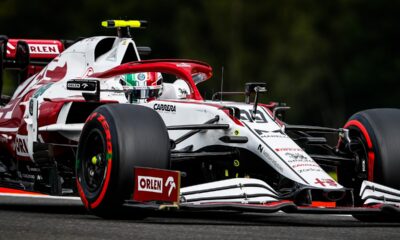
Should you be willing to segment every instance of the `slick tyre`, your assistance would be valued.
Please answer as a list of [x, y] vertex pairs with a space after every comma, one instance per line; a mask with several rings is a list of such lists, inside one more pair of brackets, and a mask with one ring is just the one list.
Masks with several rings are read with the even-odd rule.
[[[146, 167], [164, 169], [170, 168], [170, 144], [167, 129], [161, 117], [152, 109], [141, 106], [121, 104], [107, 104], [99, 107], [89, 116], [85, 124], [80, 137], [76, 161], [76, 175], [78, 192], [86, 208], [95, 215], [106, 218], [120, 218], [122, 213], [127, 212], [122, 210], [122, 206], [125, 200], [131, 199], [134, 188], [134, 167]], [[133, 218], [141, 217], [141, 212], [137, 211], [129, 216]]]
[[357, 135], [360, 136], [367, 151], [368, 165], [367, 163], [368, 180], [374, 182], [382, 184], [396, 189], [400, 189], [400, 176], [399, 172], [400, 166], [400, 109], [371, 109], [355, 113], [344, 126], [350, 130], [350, 135], [353, 136]]
[[[368, 110], [362, 111], [353, 115], [346, 124], [345, 128], [349, 129], [351, 139], [359, 139], [363, 144], [365, 151], [364, 155], [367, 160], [367, 174], [366, 179], [372, 182], [374, 182], [397, 189], [400, 189], [400, 176], [399, 172], [400, 166], [400, 109], [372, 109]], [[362, 221], [384, 221], [387, 217], [364, 215], [354, 215], [354, 217]]]

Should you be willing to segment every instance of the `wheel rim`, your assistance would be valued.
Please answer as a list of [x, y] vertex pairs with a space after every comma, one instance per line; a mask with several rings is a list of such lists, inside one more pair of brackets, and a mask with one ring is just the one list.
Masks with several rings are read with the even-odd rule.
[[104, 183], [105, 178], [107, 170], [106, 151], [106, 142], [103, 135], [101, 131], [97, 129], [92, 129], [88, 135], [85, 146], [82, 156], [82, 163], [81, 163], [83, 182], [86, 186], [86, 188], [91, 194], [97, 195], [101, 190]]
[[366, 141], [364, 137], [361, 132], [357, 129], [351, 129], [350, 136], [353, 142], [359, 144], [360, 147], [354, 151], [355, 156], [356, 160], [355, 170], [358, 178], [361, 180], [359, 181], [367, 180], [368, 178], [368, 172], [369, 168], [368, 163], [368, 149]]

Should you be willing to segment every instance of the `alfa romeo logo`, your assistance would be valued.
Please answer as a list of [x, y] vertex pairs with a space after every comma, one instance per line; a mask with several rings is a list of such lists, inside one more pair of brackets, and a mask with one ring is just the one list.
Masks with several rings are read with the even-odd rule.
[[145, 80], [146, 79], [146, 75], [143, 73], [139, 73], [138, 76], [138, 80], [141, 81]]

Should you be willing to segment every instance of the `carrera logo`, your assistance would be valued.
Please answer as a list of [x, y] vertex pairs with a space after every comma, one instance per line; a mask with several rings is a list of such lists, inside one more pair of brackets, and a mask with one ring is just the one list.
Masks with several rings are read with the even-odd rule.
[[174, 112], [176, 112], [176, 107], [175, 105], [163, 104], [154, 104], [153, 109], [157, 111]]
[[30, 53], [35, 54], [59, 54], [59, 50], [57, 45], [55, 44], [29, 44], [29, 47]]
[[138, 176], [138, 190], [141, 191], [159, 193], [163, 193], [163, 179], [161, 178], [145, 176]]

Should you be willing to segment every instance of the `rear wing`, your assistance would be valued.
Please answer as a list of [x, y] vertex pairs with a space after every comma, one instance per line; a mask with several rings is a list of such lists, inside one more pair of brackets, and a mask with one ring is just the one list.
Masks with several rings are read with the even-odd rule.
[[6, 54], [6, 59], [10, 60], [15, 59], [16, 61], [17, 53], [18, 49], [23, 48], [26, 42], [29, 52], [29, 57], [31, 61], [31, 64], [35, 65], [45, 64], [60, 54], [64, 49], [64, 45], [61, 41], [57, 40], [47, 40], [25, 39], [8, 39], [7, 43]]
[[48, 40], [26, 39], [10, 39], [6, 36], [0, 34], [0, 93], [2, 92], [3, 78], [3, 73], [4, 69], [8, 69], [17, 70], [19, 74], [19, 82], [20, 82], [40, 71], [45, 66], [65, 49], [65, 44], [59, 40]]
[[[40, 66], [42, 67], [46, 65], [53, 59], [59, 55], [64, 49], [64, 43], [60, 40], [16, 39], [9, 39], [5, 36], [3, 34], [0, 38], [1, 55], [2, 69], [7, 69], [24, 70], [28, 67], [32, 68], [36, 66]], [[35, 69], [28, 69], [29, 72]], [[36, 73], [37, 71], [32, 72]]]

